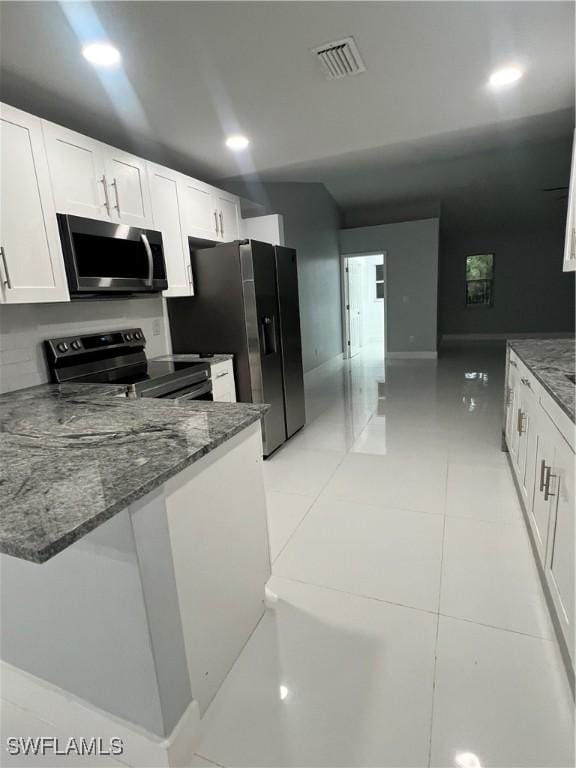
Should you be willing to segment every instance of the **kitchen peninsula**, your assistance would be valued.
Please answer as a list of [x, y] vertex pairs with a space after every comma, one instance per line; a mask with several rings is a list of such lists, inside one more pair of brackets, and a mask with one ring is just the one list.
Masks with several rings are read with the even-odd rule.
[[262, 463], [260, 420], [267, 406], [190, 401], [180, 402], [151, 399], [126, 399], [115, 385], [42, 385], [0, 396], [2, 465], [0, 547], [3, 591], [2, 612], [3, 695], [17, 704], [32, 701], [49, 709], [49, 721], [58, 725], [59, 712], [69, 731], [70, 709], [78, 725], [98, 722], [97, 735], [124, 733], [127, 764], [174, 765], [192, 753], [195, 726], [263, 613], [264, 588], [270, 569]]

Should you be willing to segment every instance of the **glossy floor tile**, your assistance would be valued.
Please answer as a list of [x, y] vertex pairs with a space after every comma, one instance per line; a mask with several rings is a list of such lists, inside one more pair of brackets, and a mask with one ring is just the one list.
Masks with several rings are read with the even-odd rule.
[[520, 520], [503, 523], [447, 517], [445, 529], [440, 613], [540, 637], [554, 638], [554, 634], [535, 562], [530, 547], [524, 521]]
[[315, 495], [302, 495], [272, 491], [266, 493], [269, 535], [270, 553], [273, 562], [277, 557], [304, 517], [315, 500]]
[[440, 617], [435, 686], [431, 765], [440, 768], [448, 766], [494, 768], [498, 767], [529, 766], [536, 768], [568, 767], [574, 765], [573, 707], [555, 643], [471, 623]]
[[440, 515], [430, 515], [420, 512], [390, 509], [383, 506], [362, 505], [358, 503], [326, 499], [316, 502], [276, 562], [274, 572], [278, 575], [355, 594], [430, 611], [437, 611], [439, 595], [444, 518]]
[[226, 766], [421, 766], [427, 764], [430, 732], [436, 620], [434, 615], [273, 577], [268, 588], [278, 599], [266, 613], [205, 716], [198, 753]]
[[[500, 467], [471, 462], [469, 463], [449, 463], [448, 470], [446, 508], [446, 515], [470, 518], [480, 520], [499, 521], [522, 520], [522, 511], [509, 467], [504, 465]], [[464, 451], [459, 454], [460, 462], [471, 457]]]
[[264, 464], [274, 574], [269, 585], [270, 607], [204, 717], [198, 759], [224, 766], [373, 766], [440, 766], [447, 768], [573, 766], [571, 749], [573, 704], [545, 605], [514, 484], [500, 444], [503, 400], [504, 346], [443, 349], [437, 360], [384, 360], [380, 349], [368, 348], [351, 361], [332, 362], [306, 376], [307, 426]]

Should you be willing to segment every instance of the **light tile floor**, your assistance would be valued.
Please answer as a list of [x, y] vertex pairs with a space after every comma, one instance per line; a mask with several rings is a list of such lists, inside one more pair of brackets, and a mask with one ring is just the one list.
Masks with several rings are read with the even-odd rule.
[[268, 586], [268, 610], [206, 714], [197, 765], [248, 766], [452, 766], [456, 768], [573, 766], [573, 706], [505, 455], [500, 452], [504, 348], [476, 347], [443, 351], [438, 361], [382, 361], [380, 350], [368, 349], [355, 359], [312, 373], [307, 384], [307, 426], [264, 464], [274, 574]]

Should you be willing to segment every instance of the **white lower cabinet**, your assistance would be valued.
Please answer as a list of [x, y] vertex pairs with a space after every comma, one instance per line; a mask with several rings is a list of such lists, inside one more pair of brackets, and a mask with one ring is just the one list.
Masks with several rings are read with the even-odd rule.
[[230, 360], [211, 365], [212, 392], [214, 401], [225, 402], [236, 402], [236, 392], [233, 368], [233, 362]]
[[505, 435], [512, 466], [550, 596], [554, 605], [557, 624], [561, 629], [565, 647], [574, 667], [575, 575], [575, 528], [576, 502], [574, 490], [576, 464], [574, 430], [574, 424], [566, 424], [567, 417], [559, 408], [518, 358], [510, 351], [507, 372]]
[[546, 489], [551, 502], [547, 552], [545, 566], [545, 572], [553, 600], [557, 610], [557, 616], [563, 630], [571, 657], [574, 664], [574, 600], [575, 560], [574, 556], [575, 534], [574, 518], [576, 513], [574, 487], [575, 454], [567, 444], [561, 439], [556, 441], [553, 461], [547, 478]]
[[0, 303], [60, 302], [69, 300], [69, 296], [43, 142], [41, 120], [6, 105], [1, 106], [1, 159], [0, 182], [1, 195], [0, 232]]

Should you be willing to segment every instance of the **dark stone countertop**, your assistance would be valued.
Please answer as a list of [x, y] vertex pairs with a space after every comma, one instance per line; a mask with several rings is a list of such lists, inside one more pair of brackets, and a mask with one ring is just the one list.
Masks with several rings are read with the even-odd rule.
[[0, 396], [0, 552], [38, 563], [46, 561], [119, 512], [259, 419], [269, 406], [198, 401], [177, 402], [153, 399], [128, 399], [119, 395], [124, 389], [107, 385], [40, 385]]
[[560, 339], [535, 339], [509, 340], [508, 345], [513, 350], [565, 413], [575, 422], [576, 386], [567, 378], [567, 374], [574, 374], [576, 357], [575, 350], [575, 340], [570, 337]]

